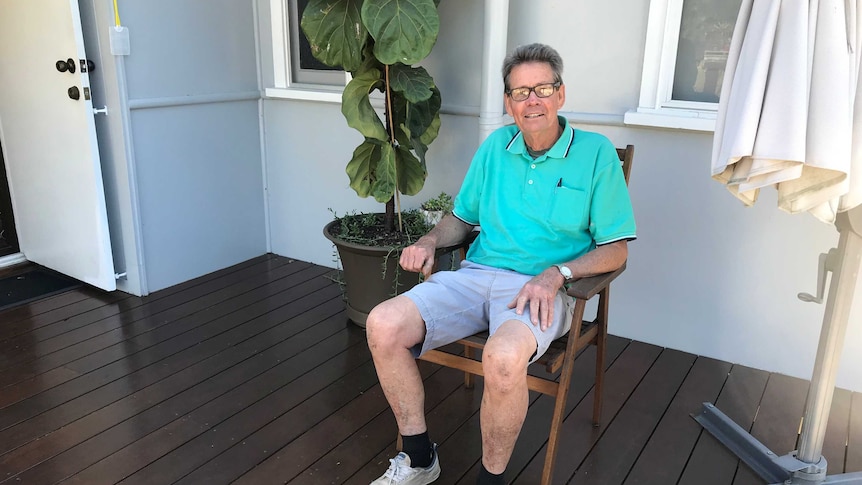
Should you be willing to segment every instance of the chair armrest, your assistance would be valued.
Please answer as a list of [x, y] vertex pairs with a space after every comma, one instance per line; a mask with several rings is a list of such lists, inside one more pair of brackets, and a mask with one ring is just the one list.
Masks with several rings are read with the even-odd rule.
[[627, 264], [623, 263], [621, 267], [614, 271], [590, 277], [579, 279], [570, 284], [567, 290], [568, 295], [578, 299], [588, 300], [605, 288], [625, 270]]

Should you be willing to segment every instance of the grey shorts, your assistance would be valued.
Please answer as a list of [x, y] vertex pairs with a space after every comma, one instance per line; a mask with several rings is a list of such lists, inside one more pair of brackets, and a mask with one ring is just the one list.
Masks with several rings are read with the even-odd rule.
[[482, 331], [493, 334], [502, 323], [511, 320], [521, 321], [530, 329], [537, 341], [536, 352], [530, 362], [534, 362], [545, 353], [551, 342], [563, 335], [569, 330], [574, 309], [574, 299], [561, 290], [557, 293], [554, 306], [554, 322], [545, 332], [531, 323], [528, 307], [521, 316], [507, 306], [532, 276], [482, 265], [464, 260], [457, 271], [440, 271], [431, 275], [428, 279], [405, 293], [416, 305], [425, 323], [426, 333], [424, 342], [411, 349], [415, 358], [430, 350], [437, 348]]

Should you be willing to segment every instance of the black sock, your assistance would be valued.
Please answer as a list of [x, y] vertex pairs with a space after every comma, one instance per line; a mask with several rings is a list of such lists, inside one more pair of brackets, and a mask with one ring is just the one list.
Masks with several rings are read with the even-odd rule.
[[433, 447], [427, 432], [427, 431], [418, 435], [406, 436], [402, 435], [402, 451], [410, 457], [412, 467], [417, 468], [426, 468], [432, 463], [433, 455]]
[[496, 475], [490, 472], [485, 468], [484, 464], [482, 464], [477, 481], [477, 485], [507, 485], [504, 476], [505, 472], [498, 475]]

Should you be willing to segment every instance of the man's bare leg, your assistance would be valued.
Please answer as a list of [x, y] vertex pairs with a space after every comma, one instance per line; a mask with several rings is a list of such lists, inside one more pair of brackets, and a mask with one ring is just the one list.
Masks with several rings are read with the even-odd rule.
[[424, 322], [415, 304], [406, 296], [398, 296], [380, 304], [369, 314], [366, 324], [367, 338], [381, 386], [395, 416], [400, 433], [405, 436], [421, 434], [426, 431], [424, 408], [424, 388], [419, 370], [410, 348], [424, 340], [425, 330]]
[[483, 369], [485, 374], [484, 389], [480, 414], [483, 452], [482, 461], [485, 469], [494, 474], [504, 473], [526, 415], [529, 397], [526, 379], [528, 362], [536, 350], [536, 341], [531, 331], [521, 321], [508, 321], [503, 324], [488, 341], [483, 354]]

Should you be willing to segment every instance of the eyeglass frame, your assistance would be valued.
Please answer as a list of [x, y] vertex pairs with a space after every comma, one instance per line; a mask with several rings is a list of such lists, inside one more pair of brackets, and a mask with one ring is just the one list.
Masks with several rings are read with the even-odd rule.
[[[562, 83], [561, 81], [556, 81], [551, 83], [542, 83], [531, 87], [525, 86], [518, 87], [510, 89], [505, 91], [505, 94], [510, 97], [514, 101], [519, 102], [528, 100], [531, 93], [536, 93], [537, 98], [544, 99], [548, 98], [552, 95], [561, 87]], [[516, 99], [512, 96], [512, 92], [517, 89], [528, 89], [527, 95], [522, 99]], [[547, 86], [552, 84], [553, 90], [549, 95], [545, 96], [540, 95], [536, 89], [543, 86]]]

